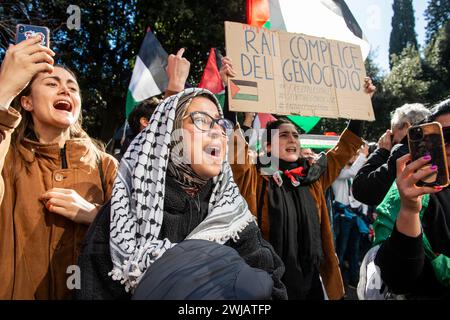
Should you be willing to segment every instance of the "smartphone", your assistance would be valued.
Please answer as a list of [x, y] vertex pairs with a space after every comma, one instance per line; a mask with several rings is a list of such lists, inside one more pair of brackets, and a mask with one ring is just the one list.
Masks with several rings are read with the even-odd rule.
[[49, 47], [50, 43], [49, 42], [50, 31], [49, 28], [41, 26], [30, 25], [22, 24], [18, 24], [16, 27], [16, 44], [17, 44], [31, 37], [35, 36], [39, 34], [42, 36], [42, 40], [41, 45]]
[[427, 155], [427, 154], [431, 156], [431, 161], [419, 170], [423, 170], [433, 165], [438, 167], [437, 171], [427, 176], [416, 184], [418, 186], [447, 186], [449, 183], [449, 177], [445, 147], [441, 124], [437, 122], [433, 122], [414, 126], [411, 126], [408, 130], [408, 140], [409, 148], [413, 161], [418, 159]]

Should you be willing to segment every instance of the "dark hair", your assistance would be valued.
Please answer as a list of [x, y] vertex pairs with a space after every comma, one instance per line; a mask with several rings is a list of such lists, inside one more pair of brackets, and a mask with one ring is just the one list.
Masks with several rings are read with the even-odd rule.
[[429, 116], [429, 120], [431, 121], [435, 121], [437, 117], [450, 113], [450, 98], [448, 98], [444, 100], [435, 105], [431, 110], [431, 115]]
[[276, 120], [268, 122], [266, 126], [266, 131], [264, 135], [263, 133], [262, 140], [262, 146], [264, 146], [267, 142], [267, 145], [270, 145], [272, 141], [272, 137], [275, 135], [274, 131], [278, 129], [281, 125], [286, 124], [290, 124], [294, 126], [299, 134], [301, 134], [301, 131], [290, 121], [287, 118], [281, 117]]
[[159, 99], [153, 97], [143, 101], [129, 114], [128, 119], [128, 123], [133, 134], [133, 135], [137, 135], [140, 131], [140, 119], [143, 117], [149, 120], [156, 108], [160, 102]]

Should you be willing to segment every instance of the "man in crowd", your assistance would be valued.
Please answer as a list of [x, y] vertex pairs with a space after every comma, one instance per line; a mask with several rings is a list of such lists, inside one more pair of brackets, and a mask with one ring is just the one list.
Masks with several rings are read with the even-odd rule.
[[380, 138], [378, 142], [378, 149], [369, 157], [367, 162], [359, 171], [353, 181], [353, 195], [359, 201], [367, 205], [376, 205], [380, 204], [396, 177], [396, 160], [409, 152], [407, 142], [407, 131], [409, 127], [422, 121], [430, 115], [430, 111], [426, 107], [421, 104], [416, 103], [414, 104], [406, 104], [398, 108], [392, 113], [391, 120], [391, 129], [388, 129]]

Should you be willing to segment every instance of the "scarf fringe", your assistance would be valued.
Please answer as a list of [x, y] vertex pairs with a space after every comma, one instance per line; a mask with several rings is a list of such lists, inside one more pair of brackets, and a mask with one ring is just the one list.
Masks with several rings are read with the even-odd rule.
[[[125, 288], [125, 292], [133, 292], [139, 283], [144, 273], [140, 269], [138, 264], [134, 261], [125, 260], [121, 267], [115, 267], [107, 274], [115, 281], [119, 281]], [[243, 222], [230, 228], [229, 232], [219, 234], [212, 232], [201, 232], [193, 235], [188, 239], [195, 239], [206, 240], [222, 244], [226, 243], [227, 241], [231, 239], [236, 242], [240, 239], [239, 235], [250, 223], [255, 222], [255, 217], [250, 213], [243, 217]], [[156, 249], [149, 252], [152, 257], [151, 262], [152, 263], [157, 260], [166, 250]], [[130, 269], [134, 267], [132, 271], [125, 271]]]
[[[131, 285], [125, 278], [123, 274], [123, 270], [121, 268], [115, 267], [114, 266], [113, 270], [108, 273], [108, 276], [112, 276], [110, 277], [115, 281], [120, 281], [121, 284], [124, 285], [125, 289], [126, 292], [130, 292], [131, 288]], [[127, 267], [126, 266], [125, 263], [122, 267], [123, 268]]]
[[124, 285], [126, 293], [127, 292], [133, 292], [136, 287], [140, 281], [143, 275], [142, 271], [138, 268], [131, 272], [129, 272], [127, 276], [124, 274], [123, 270], [125, 270], [130, 266], [127, 262], [123, 264], [121, 268], [115, 267], [114, 267], [112, 271], [107, 274], [112, 277], [112, 279], [116, 281], [120, 281], [121, 284]]
[[[133, 292], [139, 283], [144, 273], [141, 269], [136, 261], [125, 260], [121, 266], [122, 267], [114, 267], [108, 274], [113, 280], [118, 281], [125, 287], [126, 292]], [[150, 254], [151, 255], [150, 262], [151, 263], [155, 262], [166, 250], [162, 250], [160, 247], [151, 251]]]
[[187, 238], [192, 239], [206, 240], [222, 244], [226, 243], [227, 241], [231, 239], [236, 242], [240, 239], [239, 235], [250, 223], [255, 222], [255, 217], [248, 213], [248, 217], [244, 217], [242, 223], [236, 226], [232, 226], [228, 232], [224, 233], [220, 233], [220, 234], [212, 232], [200, 232]]

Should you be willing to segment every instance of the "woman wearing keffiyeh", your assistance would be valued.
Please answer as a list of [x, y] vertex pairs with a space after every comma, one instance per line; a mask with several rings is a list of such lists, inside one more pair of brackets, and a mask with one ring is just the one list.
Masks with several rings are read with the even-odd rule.
[[186, 90], [163, 101], [157, 108], [147, 128], [136, 137], [123, 157], [113, 191], [110, 214], [110, 250], [113, 267], [109, 274], [113, 280], [119, 281], [127, 291], [134, 292], [148, 269], [170, 249], [186, 239], [202, 239], [229, 246], [235, 249], [249, 266], [267, 271], [272, 277], [273, 283], [272, 298], [286, 298], [286, 291], [280, 280], [284, 267], [269, 244], [262, 240], [259, 230], [250, 211], [233, 180], [230, 167], [226, 160], [228, 135], [233, 128], [223, 116], [217, 100], [209, 91], [195, 88]]

